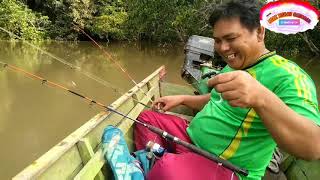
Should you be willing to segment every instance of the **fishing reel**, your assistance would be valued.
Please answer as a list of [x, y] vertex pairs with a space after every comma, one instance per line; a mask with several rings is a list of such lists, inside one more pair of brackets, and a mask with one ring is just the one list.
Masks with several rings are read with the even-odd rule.
[[207, 81], [212, 77], [218, 74], [221, 70], [226, 64], [218, 54], [214, 50], [214, 39], [206, 37], [194, 35], [189, 38], [187, 43], [184, 49], [185, 57], [184, 64], [181, 70], [181, 77], [194, 87], [197, 91], [196, 90], [195, 94], [205, 94], [210, 92], [210, 90], [207, 86]]
[[148, 141], [146, 145], [146, 148], [145, 149], [147, 153], [146, 156], [149, 161], [149, 167], [153, 167], [154, 164], [156, 160], [162, 157], [166, 151], [166, 149], [162, 147], [157, 143], [153, 141]]

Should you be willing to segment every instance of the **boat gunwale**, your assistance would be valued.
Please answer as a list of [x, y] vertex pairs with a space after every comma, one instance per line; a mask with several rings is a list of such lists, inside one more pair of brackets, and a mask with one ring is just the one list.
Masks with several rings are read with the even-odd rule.
[[[29, 179], [37, 177], [50, 167], [62, 156], [69, 150], [74, 146], [75, 146], [77, 142], [83, 138], [91, 131], [97, 126], [105, 120], [109, 115], [114, 114], [111, 112], [106, 112], [104, 111], [99, 113], [92, 118], [87, 122], [81, 126], [57, 144], [51, 148], [44, 154], [42, 155], [36, 160], [16, 175], [13, 179]], [[114, 110], [121, 106], [121, 104], [125, 102], [134, 96], [142, 87], [146, 86], [148, 82], [158, 75], [160, 80], [164, 74], [161, 74], [165, 71], [165, 67], [161, 66], [151, 74], [139, 83], [132, 88], [126, 93], [121, 96], [116, 100], [112, 103], [110, 105]]]

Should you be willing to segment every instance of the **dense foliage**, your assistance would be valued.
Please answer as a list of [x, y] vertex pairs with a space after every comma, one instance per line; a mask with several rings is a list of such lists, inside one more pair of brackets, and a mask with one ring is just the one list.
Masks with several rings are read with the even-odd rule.
[[126, 29], [125, 25], [128, 17], [128, 14], [125, 7], [125, 3], [121, 0], [113, 1], [115, 0], [96, 0], [95, 3], [95, 12], [94, 17], [90, 20], [86, 26], [86, 27], [92, 34], [97, 36], [101, 39], [114, 39], [121, 40], [126, 39], [125, 33]]
[[[86, 40], [87, 38], [76, 27], [80, 27], [96, 39], [101, 41], [120, 40], [125, 40], [134, 41], [139, 40], [155, 42], [161, 44], [180, 42], [185, 42], [190, 35], [194, 34], [206, 36], [211, 36], [211, 30], [207, 23], [208, 16], [221, 1], [211, 0], [119, 0], [0, 0], [0, 27], [4, 28], [27, 40], [41, 40], [45, 39], [66, 40]], [[294, 54], [301, 52], [312, 54], [319, 54], [320, 42], [320, 24], [314, 29], [301, 34], [287, 36], [270, 32], [267, 33], [267, 44], [270, 49], [274, 49], [281, 52], [285, 51]], [[14, 37], [0, 31], [0, 39], [14, 39]], [[319, 8], [319, 2], [316, 0], [312, 2], [315, 7]]]
[[[2, 0], [0, 4], [0, 26], [24, 39], [29, 40], [39, 40], [43, 39], [47, 37], [47, 27], [49, 26], [50, 22], [47, 16], [42, 16], [40, 13], [34, 12], [27, 7], [26, 5], [21, 2], [14, 0]], [[15, 37], [9, 34], [2, 32], [0, 35], [0, 39], [10, 39]]]
[[134, 39], [150, 40], [160, 42], [168, 42], [185, 41], [190, 35], [194, 34], [210, 36], [210, 29], [207, 23], [208, 16], [215, 6], [215, 0], [200, 0], [196, 1], [190, 0], [160, 0], [154, 1], [128, 0], [128, 14], [129, 16], [128, 21], [129, 31]]

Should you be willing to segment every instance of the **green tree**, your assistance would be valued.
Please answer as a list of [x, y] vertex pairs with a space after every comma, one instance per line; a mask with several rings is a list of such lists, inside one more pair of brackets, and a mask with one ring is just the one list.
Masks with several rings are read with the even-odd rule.
[[[41, 40], [47, 37], [46, 31], [50, 23], [47, 16], [43, 16], [39, 13], [32, 12], [27, 6], [20, 2], [15, 0], [3, 0], [0, 4], [0, 26], [9, 31], [26, 40]], [[0, 39], [14, 39], [16, 38], [5, 32], [0, 32]]]
[[128, 0], [128, 33], [133, 39], [148, 40], [160, 42], [173, 42], [180, 41], [185, 42], [190, 35], [194, 34], [210, 36], [210, 28], [207, 23], [208, 17], [217, 4], [215, 0], [200, 0], [196, 1], [192, 0], [155, 0], [151, 1], [141, 0]]
[[173, 25], [173, 21], [175, 20], [178, 11], [184, 3], [184, 0], [154, 0], [150, 1], [144, 0], [128, 0], [128, 22], [127, 20], [128, 29], [127, 33], [134, 39], [144, 40], [159, 41], [169, 41], [173, 42], [177, 40], [176, 31]]
[[42, 12], [44, 14], [48, 16], [52, 23], [52, 24], [48, 32], [51, 37], [58, 40], [64, 40], [62, 39], [71, 40], [75, 40], [78, 38], [79, 32], [74, 29], [78, 26], [83, 29], [85, 25], [92, 17], [93, 9], [93, 2], [90, 0], [62, 0], [64, 1], [58, 0], [45, 0], [41, 1], [37, 0], [30, 0], [26, 2], [31, 6], [34, 11]]
[[211, 37], [212, 35], [212, 31], [211, 27], [208, 23], [209, 15], [210, 17], [211, 13], [217, 5], [218, 4], [222, 2], [217, 3], [215, 0], [198, 0], [200, 1], [195, 1], [187, 6], [180, 8], [178, 12], [176, 17], [173, 22], [173, 25], [176, 30], [177, 36], [178, 36], [180, 41], [185, 42], [189, 37], [190, 36], [195, 34], [197, 35], [201, 35]]
[[106, 40], [113, 39], [122, 40], [126, 38], [125, 35], [125, 29], [124, 25], [127, 19], [127, 13], [125, 8], [125, 4], [123, 0], [96, 0], [95, 2], [96, 12], [95, 10], [95, 15], [90, 22], [86, 26], [90, 31], [92, 34], [97, 36], [101, 39], [108, 39]]
[[[62, 40], [78, 40], [87, 39], [83, 34], [75, 29], [76, 26], [86, 30], [88, 34], [99, 40], [145, 40], [162, 44], [180, 42], [185, 42], [192, 34], [207, 36], [211, 37], [211, 28], [207, 21], [211, 13], [217, 5], [225, 1], [220, 0], [125, 0], [2, 0], [0, 6], [0, 26], [3, 27], [25, 39], [37, 40], [48, 38]], [[286, 35], [268, 32], [266, 43], [270, 49], [274, 49], [281, 53], [295, 55], [299, 53], [314, 55], [320, 54], [320, 25], [318, 24], [315, 29], [293, 35]], [[1, 31], [0, 38], [5, 39], [15, 38]], [[319, 9], [320, 5], [319, 0], [314, 0], [310, 3]]]

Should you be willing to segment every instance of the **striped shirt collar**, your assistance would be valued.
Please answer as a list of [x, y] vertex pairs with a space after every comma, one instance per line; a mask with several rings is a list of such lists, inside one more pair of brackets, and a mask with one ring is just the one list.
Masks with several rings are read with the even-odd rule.
[[244, 70], [250, 69], [251, 67], [255, 66], [260, 63], [267, 59], [268, 58], [275, 55], [276, 53], [276, 51], [271, 51], [269, 52], [264, 54], [260, 56], [256, 62], [256, 63], [253, 64], [243, 69]]

